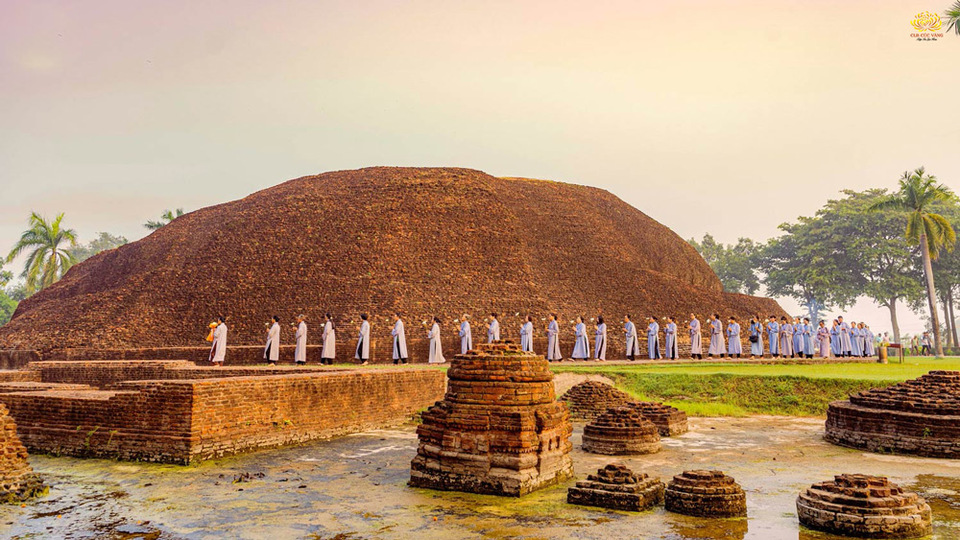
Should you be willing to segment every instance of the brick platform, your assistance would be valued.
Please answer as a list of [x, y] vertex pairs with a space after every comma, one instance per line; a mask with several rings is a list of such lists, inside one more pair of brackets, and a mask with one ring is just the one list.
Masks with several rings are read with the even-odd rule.
[[571, 419], [590, 422], [613, 407], [621, 406], [634, 401], [632, 397], [608, 384], [597, 381], [588, 381], [575, 385], [561, 396], [560, 400], [566, 403], [570, 411]]
[[399, 423], [443, 395], [445, 377], [441, 371], [422, 369], [375, 369], [353, 370], [270, 368], [226, 368], [198, 367], [188, 362], [108, 362], [43, 362], [17, 374], [3, 373], [0, 397], [18, 423], [21, 440], [31, 451], [85, 457], [99, 457], [184, 464], [245, 451], [291, 444]]
[[797, 512], [800, 523], [806, 527], [834, 534], [866, 538], [893, 539], [920, 538], [932, 533], [930, 506], [915, 493], [905, 492], [898, 486], [889, 482], [887, 478], [863, 475], [839, 475], [832, 481], [815, 484], [800, 494], [797, 499]]
[[932, 371], [922, 377], [885, 388], [871, 390], [851, 395], [849, 400], [833, 402], [828, 407], [825, 436], [826, 440], [835, 444], [883, 453], [890, 452], [942, 458], [960, 458], [960, 371]]
[[650, 478], [646, 473], [636, 474], [624, 465], [610, 464], [598, 471], [596, 475], [589, 475], [587, 480], [579, 482], [568, 490], [567, 503], [628, 511], [642, 511], [662, 503], [664, 496], [664, 484], [657, 478]]
[[585, 452], [610, 455], [635, 455], [655, 453], [661, 450], [660, 437], [657, 426], [647, 419], [635, 408], [628, 406], [621, 406], [612, 408], [584, 427], [582, 448]]
[[739, 517], [746, 516], [746, 496], [740, 486], [730, 477], [719, 471], [696, 470], [684, 472], [671, 480], [665, 489], [665, 508], [669, 511], [698, 517]]
[[657, 402], [644, 402], [637, 401], [626, 405], [638, 411], [658, 428], [661, 437], [668, 437], [680, 435], [687, 432], [689, 430], [687, 417], [686, 413], [676, 408]]
[[44, 495], [48, 491], [41, 479], [35, 474], [27, 461], [27, 450], [17, 436], [17, 426], [5, 407], [0, 404], [0, 502], [13, 503]]
[[547, 362], [542, 356], [521, 352], [516, 344], [503, 342], [478, 346], [476, 350], [455, 357], [448, 371], [449, 383], [446, 396], [422, 415], [423, 423], [418, 428], [419, 443], [418, 454], [411, 464], [410, 485], [416, 487], [510, 496], [520, 496], [571, 477], [573, 473], [570, 455], [572, 430], [566, 405], [555, 400], [553, 377]]

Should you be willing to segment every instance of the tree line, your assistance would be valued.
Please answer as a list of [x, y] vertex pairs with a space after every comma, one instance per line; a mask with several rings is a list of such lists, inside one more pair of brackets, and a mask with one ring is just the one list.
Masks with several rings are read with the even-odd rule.
[[[830, 200], [811, 217], [800, 216], [796, 222], [780, 224], [782, 234], [764, 243], [741, 237], [736, 244], [724, 245], [707, 233], [701, 240], [689, 240], [715, 271], [728, 292], [755, 294], [763, 284], [768, 295], [795, 299], [815, 322], [825, 310], [849, 308], [860, 298], [865, 297], [888, 309], [895, 341], [900, 342], [898, 310], [901, 305], [918, 312], [927, 312], [938, 356], [942, 355], [941, 334], [945, 334], [947, 345], [960, 347], [954, 309], [960, 294], [960, 251], [955, 250], [956, 230], [960, 229], [960, 204], [955, 193], [923, 169], [903, 173], [894, 192], [885, 189], [843, 190], [840, 198]], [[943, 326], [940, 321], [939, 305], [943, 312]]]

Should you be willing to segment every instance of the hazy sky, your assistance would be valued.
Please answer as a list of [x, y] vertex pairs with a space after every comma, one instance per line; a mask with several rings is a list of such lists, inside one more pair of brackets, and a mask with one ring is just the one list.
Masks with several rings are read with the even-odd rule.
[[[332, 170], [378, 165], [463, 166], [502, 176], [527, 176], [594, 185], [609, 190], [687, 238], [709, 232], [728, 243], [743, 235], [762, 240], [777, 234], [777, 224], [812, 213], [842, 188], [892, 187], [901, 171], [923, 165], [953, 188], [960, 188], [960, 36], [947, 35], [935, 42], [916, 42], [910, 20], [920, 11], [942, 12], [951, 1], [935, 0], [581, 2], [557, 1], [263, 2], [166, 0], [162, 2], [0, 0], [0, 252], [12, 246], [32, 209], [51, 215], [61, 210], [86, 241], [102, 230], [138, 238], [146, 232], [140, 224], [169, 207], [197, 208], [237, 198], [294, 177]], [[851, 314], [886, 329], [887, 313], [864, 303]], [[917, 318], [903, 317], [907, 332], [921, 328]]]

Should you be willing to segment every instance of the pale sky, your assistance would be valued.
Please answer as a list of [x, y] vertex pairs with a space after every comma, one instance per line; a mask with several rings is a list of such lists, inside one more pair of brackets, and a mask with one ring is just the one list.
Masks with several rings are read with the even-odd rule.
[[[842, 188], [892, 187], [902, 171], [923, 165], [951, 187], [960, 188], [960, 66], [960, 36], [948, 34], [933, 42], [916, 42], [910, 20], [920, 11], [943, 12], [950, 0], [883, 0], [831, 2], [816, 0], [605, 2], [536, 1], [186, 2], [0, 0], [0, 251], [7, 252], [33, 209], [49, 215], [63, 211], [85, 241], [104, 230], [136, 239], [146, 234], [141, 224], [169, 207], [197, 208], [234, 199], [294, 177], [334, 170], [379, 165], [472, 167], [499, 176], [524, 176], [587, 184], [607, 189], [687, 238], [709, 232], [726, 243], [744, 235], [762, 241], [777, 234], [777, 224], [811, 214]], [[863, 302], [849, 314], [881, 331], [889, 327], [887, 312]], [[902, 313], [904, 331], [920, 330], [920, 320]]]

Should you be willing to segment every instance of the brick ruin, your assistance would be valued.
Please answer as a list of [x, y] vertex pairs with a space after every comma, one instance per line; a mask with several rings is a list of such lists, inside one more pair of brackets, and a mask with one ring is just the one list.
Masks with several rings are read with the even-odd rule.
[[0, 403], [4, 403], [17, 423], [20, 438], [29, 451], [63, 455], [186, 464], [245, 451], [292, 444], [400, 423], [442, 396], [445, 382], [442, 371], [427, 369], [351, 370], [244, 367], [226, 368], [201, 367], [182, 361], [110, 361], [102, 362], [32, 362], [25, 370], [0, 373]]
[[423, 423], [417, 429], [419, 444], [417, 455], [412, 462], [410, 485], [415, 487], [509, 496], [522, 496], [535, 490], [570, 478], [573, 474], [570, 437], [572, 430], [566, 405], [556, 400], [549, 364], [543, 357], [521, 351], [518, 345], [508, 342], [480, 345], [466, 354], [454, 357], [448, 372], [448, 387], [444, 399], [422, 414]]
[[609, 464], [594, 474], [589, 475], [586, 481], [578, 481], [575, 487], [569, 488], [567, 498], [568, 504], [573, 504], [627, 511], [642, 511], [661, 504], [664, 498], [664, 485], [659, 478], [651, 478], [645, 473], [636, 474], [623, 464]]
[[829, 533], [867, 538], [898, 539], [923, 537], [932, 533], [931, 508], [917, 493], [905, 492], [897, 485], [889, 482], [887, 478], [856, 474], [837, 475], [833, 481], [818, 483], [800, 493], [796, 502], [799, 521], [804, 526]]
[[686, 413], [674, 407], [657, 402], [639, 402], [628, 403], [628, 406], [637, 410], [647, 419], [657, 426], [661, 437], [668, 437], [680, 435], [689, 431], [688, 420]]
[[669, 511], [687, 515], [702, 517], [746, 517], [746, 495], [740, 486], [730, 477], [720, 471], [710, 470], [692, 470], [673, 477], [665, 489], [665, 508]]
[[655, 453], [661, 450], [660, 436], [657, 426], [643, 416], [637, 408], [626, 406], [612, 408], [585, 426], [582, 438], [582, 447], [585, 452], [610, 455], [635, 455]]
[[634, 401], [632, 397], [608, 384], [597, 381], [586, 381], [572, 387], [559, 398], [566, 403], [570, 411], [571, 419], [582, 421], [591, 421], [611, 408], [624, 405]]
[[849, 401], [837, 401], [830, 404], [827, 413], [825, 439], [831, 443], [876, 452], [890, 452], [942, 458], [960, 458], [960, 371], [932, 371], [919, 378], [884, 388], [875, 389], [850, 395]]
[[10, 503], [23, 501], [35, 497], [44, 495], [47, 490], [39, 476], [34, 473], [27, 460], [27, 451], [17, 435], [17, 425], [4, 406], [0, 403], [0, 502]]

